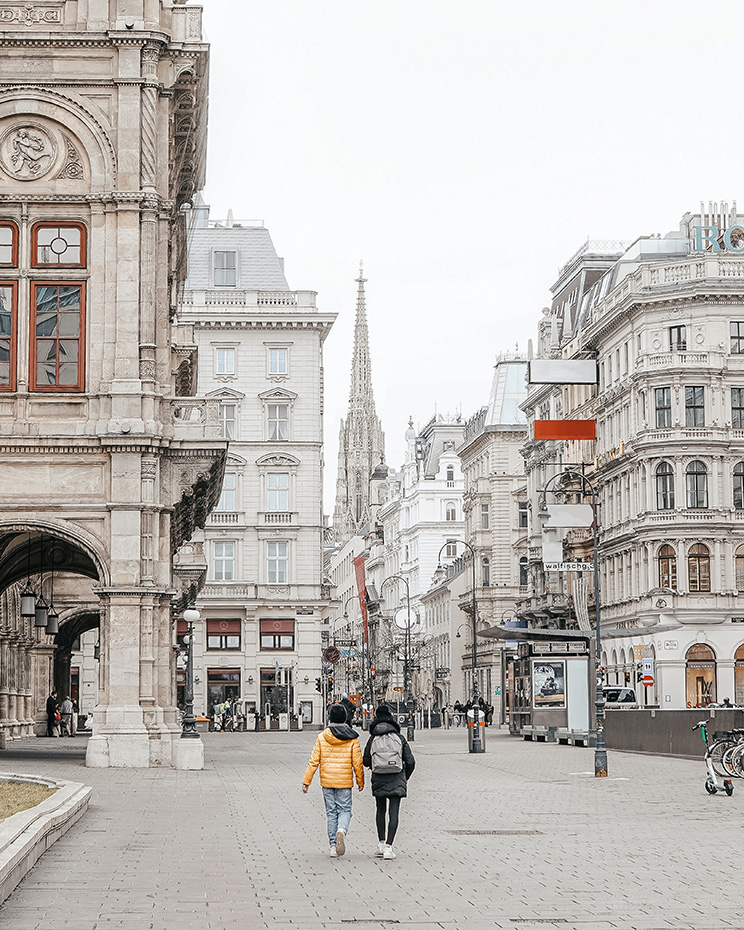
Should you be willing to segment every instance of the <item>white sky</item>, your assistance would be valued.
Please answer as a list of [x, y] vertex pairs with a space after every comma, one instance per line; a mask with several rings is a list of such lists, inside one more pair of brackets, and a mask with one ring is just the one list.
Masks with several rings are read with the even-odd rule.
[[407, 416], [422, 426], [435, 410], [471, 415], [487, 402], [494, 360], [501, 350], [526, 349], [559, 268], [587, 237], [628, 239], [676, 228], [683, 213], [708, 200], [738, 200], [744, 208], [741, 52], [744, 12], [737, 2], [704, 3], [697, 0], [531, 0], [212, 0], [205, 0], [205, 27], [211, 51], [209, 152], [205, 198], [216, 216], [265, 219], [292, 288], [317, 290], [319, 308], [340, 314], [326, 345], [326, 513], [333, 509], [339, 419], [346, 413], [359, 260], [364, 259], [375, 399], [386, 435], [388, 465], [401, 466]]

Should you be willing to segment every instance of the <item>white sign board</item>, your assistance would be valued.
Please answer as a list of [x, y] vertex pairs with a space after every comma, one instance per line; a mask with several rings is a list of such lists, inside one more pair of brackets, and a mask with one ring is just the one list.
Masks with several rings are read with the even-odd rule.
[[642, 673], [644, 677], [649, 676], [653, 677], [654, 671], [654, 662], [653, 658], [642, 658]]
[[547, 528], [557, 527], [572, 528], [587, 528], [593, 526], [594, 514], [592, 506], [588, 504], [551, 504], [546, 508], [549, 515], [547, 522], [543, 525]]
[[561, 561], [551, 562], [544, 561], [544, 567], [545, 571], [569, 571], [581, 573], [593, 571], [593, 563], [585, 562], [565, 562]]
[[528, 362], [528, 382], [532, 384], [598, 384], [598, 369], [596, 360], [533, 359]]
[[563, 555], [563, 540], [554, 541], [544, 536], [542, 538], [542, 558], [544, 563], [553, 562], [561, 562]]

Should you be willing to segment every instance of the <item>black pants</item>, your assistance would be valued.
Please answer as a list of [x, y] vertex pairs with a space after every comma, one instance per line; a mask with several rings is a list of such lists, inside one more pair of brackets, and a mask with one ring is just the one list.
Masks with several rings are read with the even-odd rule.
[[[400, 797], [376, 797], [376, 819], [378, 838], [380, 842], [386, 841], [387, 845], [392, 845], [397, 831], [399, 817]], [[387, 832], [387, 840], [385, 831], [386, 821], [386, 809], [389, 801]]]

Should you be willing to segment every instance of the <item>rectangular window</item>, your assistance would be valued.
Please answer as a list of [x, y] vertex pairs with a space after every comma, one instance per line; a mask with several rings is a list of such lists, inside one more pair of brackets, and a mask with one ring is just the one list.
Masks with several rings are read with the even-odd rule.
[[224, 438], [231, 440], [236, 438], [236, 404], [220, 404], [220, 421], [222, 429], [222, 433]]
[[293, 620], [260, 620], [260, 649], [265, 650], [293, 650], [295, 646], [295, 629]]
[[213, 576], [216, 581], [232, 581], [235, 577], [234, 567], [235, 559], [235, 542], [214, 542]]
[[701, 386], [685, 387], [685, 412], [686, 426], [691, 427], [701, 427], [705, 425], [704, 404], [704, 388]]
[[452, 558], [456, 557], [457, 553], [457, 545], [456, 541], [447, 540], [445, 551], [445, 556], [448, 558]]
[[519, 502], [518, 507], [518, 528], [527, 528], [529, 524], [529, 517], [528, 502]]
[[288, 577], [288, 544], [285, 542], [268, 542], [268, 584], [286, 584]]
[[236, 473], [228, 473], [225, 474], [222, 492], [215, 510], [222, 512], [234, 512], [236, 508]]
[[490, 515], [489, 510], [489, 503], [481, 503], [481, 528], [485, 530], [489, 529], [489, 519]]
[[288, 371], [288, 350], [285, 348], [269, 348], [269, 373], [272, 374], [286, 375]]
[[84, 283], [63, 283], [50, 284], [33, 283], [31, 287], [31, 314], [32, 350], [30, 388], [35, 391], [82, 391], [84, 381]]
[[234, 251], [215, 251], [213, 254], [213, 282], [215, 287], [235, 287], [237, 283], [237, 253]]
[[85, 267], [85, 228], [79, 225], [62, 225], [41, 223], [34, 226], [32, 234], [32, 267], [39, 267], [53, 266], [58, 267]]
[[211, 619], [207, 621], [207, 649], [230, 650], [236, 650], [241, 648], [241, 622], [239, 619], [227, 620]]
[[0, 284], [0, 390], [15, 390], [16, 324], [16, 286], [13, 282], [6, 284]]
[[667, 428], [671, 427], [671, 389], [667, 387], [655, 389], [656, 421], [656, 428]]
[[288, 440], [289, 404], [268, 404], [268, 436], [269, 440], [275, 440], [284, 441]]
[[732, 354], [744, 354], [744, 322], [740, 321], [734, 321], [730, 323], [730, 329], [731, 351]]
[[269, 474], [267, 477], [268, 499], [268, 510], [274, 512], [284, 512], [289, 510], [288, 489], [289, 479], [289, 475], [285, 473], [278, 474]]
[[669, 328], [670, 351], [686, 351], [686, 325], [676, 325]]
[[731, 393], [732, 419], [732, 427], [737, 428], [744, 428], [744, 388], [732, 388]]
[[228, 348], [216, 348], [216, 374], [219, 375], [235, 374], [235, 349], [230, 347]]

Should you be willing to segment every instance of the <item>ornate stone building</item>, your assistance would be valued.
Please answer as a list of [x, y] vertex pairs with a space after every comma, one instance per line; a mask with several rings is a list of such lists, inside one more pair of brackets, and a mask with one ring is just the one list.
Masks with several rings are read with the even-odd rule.
[[[524, 462], [520, 451], [527, 434], [526, 418], [520, 406], [526, 396], [526, 359], [516, 354], [502, 354], [497, 360], [488, 404], [466, 422], [464, 440], [458, 449], [465, 484], [464, 503], [465, 537], [475, 552], [476, 603], [479, 629], [503, 625], [516, 617], [515, 604], [526, 585], [528, 508], [524, 484]], [[496, 639], [478, 639], [477, 658], [479, 694], [495, 708], [494, 718], [499, 719], [502, 692], [502, 650]], [[457, 554], [465, 557], [464, 582], [467, 588], [459, 600], [469, 642], [461, 660], [465, 699], [472, 695], [472, 620], [473, 574], [472, 553], [460, 547]]]
[[333, 526], [334, 537], [339, 542], [347, 541], [370, 522], [383, 499], [387, 469], [384, 465], [385, 453], [384, 433], [375, 409], [372, 380], [365, 293], [363, 272], [360, 264], [351, 379], [348, 414], [346, 420], [341, 422], [339, 437], [338, 470]]
[[[728, 698], [744, 704], [744, 615], [739, 598], [744, 585], [744, 261], [739, 251], [744, 217], [724, 204], [683, 217], [678, 230], [661, 237], [642, 237], [627, 249], [587, 248], [572, 258], [554, 289], [555, 298], [541, 329], [537, 351], [541, 357], [598, 359], [599, 388], [534, 386], [525, 405], [529, 417], [596, 418], [597, 442], [527, 443], [525, 451], [533, 516], [540, 510], [542, 487], [567, 463], [581, 463], [598, 491], [600, 538], [600, 600], [604, 641], [602, 660], [609, 682], [635, 686], [641, 703], [667, 708], [702, 705]], [[540, 521], [533, 519], [529, 592], [520, 605], [521, 615], [534, 625], [574, 626], [582, 591], [571, 575], [544, 571], [540, 558]], [[572, 530], [564, 542], [565, 557], [592, 558], [588, 531]], [[642, 658], [653, 660], [654, 686], [644, 688], [638, 681]], [[698, 227], [717, 227], [709, 240], [698, 241]], [[583, 273], [591, 264], [601, 272], [592, 281]], [[588, 593], [590, 615], [594, 609], [591, 584]], [[570, 300], [569, 281], [576, 283]]]
[[[70, 691], [70, 654], [74, 641], [85, 630], [100, 627], [98, 703], [86, 761], [95, 766], [199, 765], [200, 741], [177, 740], [173, 608], [182, 609], [195, 595], [204, 571], [183, 547], [220, 497], [226, 443], [205, 402], [188, 398], [195, 392], [196, 350], [190, 328], [173, 324], [177, 295], [185, 277], [186, 231], [182, 210], [203, 183], [206, 134], [208, 50], [201, 37], [201, 8], [167, 0], [47, 0], [41, 7], [9, 0], [4, 4], [0, 62], [0, 383], [0, 591], [0, 726], [10, 736], [45, 730], [44, 701], [54, 682], [62, 696]], [[22, 615], [19, 594], [29, 584], [34, 617]]]
[[222, 495], [203, 532], [203, 551], [208, 579], [196, 602], [203, 615], [195, 636], [196, 711], [204, 712], [227, 697], [240, 697], [278, 726], [278, 713], [288, 711], [312, 725], [322, 724], [321, 697], [314, 684], [321, 671], [321, 625], [330, 600], [323, 578], [323, 345], [336, 316], [317, 309], [315, 291], [290, 290], [267, 228], [259, 221], [209, 221], [209, 208], [198, 202], [190, 217], [189, 272], [177, 319], [193, 331], [199, 359], [199, 391], [191, 403], [196, 410], [206, 403], [229, 446]]

